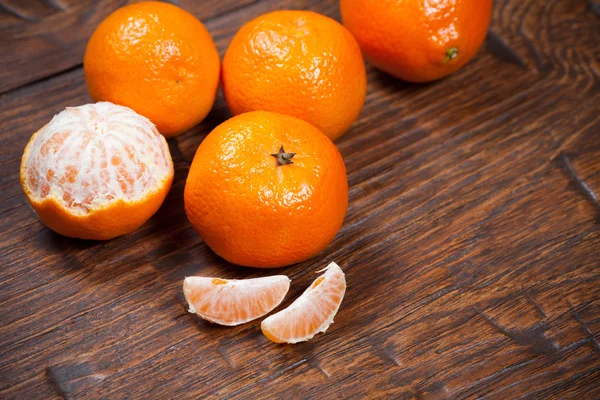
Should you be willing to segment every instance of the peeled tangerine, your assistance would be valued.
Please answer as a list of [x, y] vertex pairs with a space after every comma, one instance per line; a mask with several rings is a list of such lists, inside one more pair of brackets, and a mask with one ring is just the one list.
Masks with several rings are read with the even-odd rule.
[[76, 238], [106, 240], [134, 231], [150, 218], [158, 209], [169, 191], [173, 178], [173, 164], [166, 141], [149, 120], [130, 109], [107, 102], [101, 102], [77, 107], [68, 107], [32, 136], [24, 151], [20, 171], [21, 184], [32, 206], [40, 218], [49, 228], [63, 235]]
[[272, 341], [278, 343], [295, 343], [309, 340], [318, 333], [325, 332], [332, 323], [343, 299], [346, 288], [345, 274], [336, 263], [332, 262], [325, 270], [326, 272], [317, 278], [307, 290], [287, 308], [265, 319], [261, 324], [262, 332]]
[[259, 278], [240, 280], [227, 280], [218, 278], [202, 277], [186, 277], [183, 284], [184, 295], [189, 305], [189, 312], [194, 313], [202, 318], [211, 322], [223, 325], [234, 326], [262, 317], [279, 305], [284, 298], [290, 287], [290, 279], [286, 276], [279, 275]]

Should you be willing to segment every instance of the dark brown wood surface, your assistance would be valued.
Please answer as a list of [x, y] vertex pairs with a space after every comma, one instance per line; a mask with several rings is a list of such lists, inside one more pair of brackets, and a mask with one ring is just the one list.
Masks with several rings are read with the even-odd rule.
[[[97, 398], [374, 398], [600, 399], [600, 31], [600, 6], [584, 0], [496, 0], [487, 46], [464, 69], [443, 81], [422, 85], [405, 84], [368, 67], [368, 97], [360, 119], [337, 144], [346, 162], [351, 200], [342, 230], [326, 251], [307, 262], [275, 271], [289, 275], [294, 284], [282, 306], [288, 305], [314, 278], [314, 271], [335, 259], [347, 273], [347, 295], [331, 328], [307, 344], [275, 346], [260, 333], [260, 320], [233, 329], [212, 325], [185, 311], [181, 290], [183, 277], [196, 274], [236, 278], [265, 276], [274, 272], [242, 268], [225, 263], [206, 247], [185, 218], [182, 196], [187, 170], [197, 146], [211, 129], [230, 116], [221, 97], [204, 123], [169, 142], [176, 169], [174, 187], [159, 212], [137, 232], [104, 243], [65, 239], [44, 227], [28, 205], [19, 183], [19, 161], [29, 136], [63, 108], [90, 102], [81, 67], [86, 40], [102, 18], [127, 1], [107, 0], [0, 0], [0, 318], [0, 399]], [[312, 9], [340, 20], [336, 1], [301, 0], [181, 1], [180, 5], [204, 20], [222, 55], [233, 35], [244, 22], [274, 8]]]

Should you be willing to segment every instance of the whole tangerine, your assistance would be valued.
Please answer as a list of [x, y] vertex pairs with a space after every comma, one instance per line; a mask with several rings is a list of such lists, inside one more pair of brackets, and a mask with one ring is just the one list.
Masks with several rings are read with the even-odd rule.
[[128, 107], [151, 120], [165, 137], [175, 136], [201, 122], [210, 111], [214, 103], [219, 83], [220, 59], [212, 38], [202, 23], [190, 13], [172, 4], [151, 1], [132, 4], [116, 10], [99, 25], [89, 40], [84, 57], [84, 70], [89, 93], [95, 101], [108, 101]]
[[401, 79], [414, 82], [424, 82], [436, 80], [455, 72], [469, 61], [477, 52], [485, 40], [491, 18], [492, 0], [340, 0], [340, 6], [343, 23], [354, 35], [369, 62], [382, 71]]
[[366, 94], [366, 76], [364, 62], [358, 45], [349, 31], [336, 21], [323, 15], [308, 11], [285, 10], [267, 13], [246, 23], [235, 35], [224, 56], [222, 78], [224, 95], [231, 112], [235, 115], [249, 111], [264, 110], [295, 116], [312, 124], [333, 140], [341, 136], [355, 122], [362, 108]]
[[149, 120], [128, 108], [104, 102], [76, 107], [68, 107], [33, 135], [25, 148], [20, 169], [20, 181], [28, 200], [42, 221], [50, 228], [60, 234], [71, 237], [85, 239], [106, 240], [131, 232], [143, 224], [157, 211], [169, 191], [173, 178], [173, 165], [166, 140]]
[[269, 112], [257, 111], [238, 115], [216, 127], [199, 146], [189, 171], [184, 193], [185, 210], [190, 221], [207, 245], [216, 253], [232, 263], [244, 266], [268, 268], [279, 267], [303, 261], [324, 250], [333, 239], [342, 225], [348, 202], [348, 187], [345, 167], [340, 153], [330, 139], [309, 123], [291, 116]]

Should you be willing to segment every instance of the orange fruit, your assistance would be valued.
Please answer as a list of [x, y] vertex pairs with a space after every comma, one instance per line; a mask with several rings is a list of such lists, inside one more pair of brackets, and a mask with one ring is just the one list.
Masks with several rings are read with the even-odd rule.
[[262, 321], [260, 330], [272, 341], [278, 343], [296, 343], [309, 340], [318, 333], [325, 332], [332, 323], [334, 317], [338, 311], [346, 290], [345, 274], [336, 263], [332, 262], [325, 270], [326, 272], [317, 278], [308, 289], [288, 307]]
[[340, 0], [340, 6], [343, 23], [352, 33], [360, 45], [367, 59], [376, 67], [394, 76], [407, 81], [422, 82], [437, 80], [458, 70], [474, 56], [485, 40], [491, 18], [492, 0]]
[[206, 277], [186, 277], [183, 284], [184, 295], [188, 303], [190, 313], [194, 313], [204, 319], [214, 323], [230, 326], [238, 325], [255, 319], [264, 316], [280, 304], [288, 291], [290, 286], [290, 279], [286, 276], [279, 275], [259, 278], [240, 280], [230, 280]]
[[343, 222], [348, 202], [348, 188], [345, 168], [341, 155], [331, 140], [310, 124], [293, 117], [270, 112], [258, 111], [238, 115], [216, 127], [204, 140], [199, 147], [190, 168], [184, 192], [184, 200], [187, 216], [206, 244], [222, 257], [235, 264], [254, 267], [279, 267], [303, 261], [322, 251], [332, 241]]
[[122, 7], [111, 14], [99, 25], [89, 40], [84, 57], [84, 68], [88, 90], [95, 101], [108, 101], [129, 107], [150, 119], [165, 137], [174, 136], [197, 124], [205, 118], [213, 105], [218, 87], [220, 70], [220, 59], [212, 38], [202, 23], [190, 13], [176, 6], [162, 2], [141, 2]]
[[247, 23], [237, 32], [224, 56], [222, 76], [224, 96], [231, 112], [235, 115], [246, 112], [260, 110], [276, 112], [297, 117], [314, 125], [333, 140], [342, 135], [356, 120], [362, 108], [366, 94], [366, 73], [360, 49], [352, 35], [339, 23], [325, 16], [310, 11], [275, 11], [263, 15]]
[[137, 114], [133, 110], [106, 102], [65, 109], [32, 136], [25, 149], [20, 167], [20, 178], [23, 189], [36, 213], [49, 228], [63, 235], [76, 238], [104, 240], [125, 234], [138, 228], [158, 210], [170, 188], [173, 177], [173, 166], [167, 143], [149, 120]]

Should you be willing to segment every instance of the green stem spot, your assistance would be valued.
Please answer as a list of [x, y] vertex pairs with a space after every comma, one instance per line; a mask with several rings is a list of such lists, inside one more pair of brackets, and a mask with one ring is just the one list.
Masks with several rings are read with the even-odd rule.
[[446, 64], [447, 63], [451, 60], [457, 57], [459, 50], [458, 52], [458, 48], [454, 47], [446, 50], [446, 54], [442, 64]]
[[280, 166], [284, 165], [293, 164], [293, 161], [291, 160], [295, 155], [295, 153], [286, 153], [283, 146], [281, 146], [278, 153], [271, 154], [271, 156], [275, 157], [277, 160], [277, 165]]

